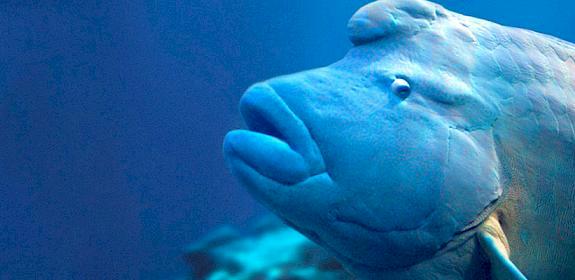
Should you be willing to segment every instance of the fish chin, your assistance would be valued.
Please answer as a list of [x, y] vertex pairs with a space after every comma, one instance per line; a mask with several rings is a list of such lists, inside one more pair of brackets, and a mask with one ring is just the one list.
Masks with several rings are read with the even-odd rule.
[[409, 266], [391, 268], [371, 265], [341, 256], [337, 256], [354, 275], [361, 279], [395, 279], [399, 280], [406, 279], [482, 279], [477, 277], [483, 275], [489, 275], [487, 262], [480, 252], [476, 238], [477, 228], [474, 228], [467, 231], [456, 234], [452, 239], [430, 257]]
[[[422, 267], [428, 266], [432, 263], [443, 262], [444, 258], [450, 259], [454, 256], [448, 257], [443, 256], [452, 254], [472, 238], [487, 218], [494, 213], [498, 206], [498, 199], [484, 208], [481, 212], [477, 214], [475, 219], [465, 226], [461, 227], [445, 214], [438, 210], [424, 220], [418, 228], [410, 229], [389, 230], [383, 231], [360, 222], [349, 220], [344, 221], [333, 218], [333, 229], [330, 236], [324, 237], [324, 241], [320, 244], [334, 252], [348, 266], [362, 270], [395, 273], [399, 271], [408, 271]], [[463, 258], [464, 256], [456, 255]]]

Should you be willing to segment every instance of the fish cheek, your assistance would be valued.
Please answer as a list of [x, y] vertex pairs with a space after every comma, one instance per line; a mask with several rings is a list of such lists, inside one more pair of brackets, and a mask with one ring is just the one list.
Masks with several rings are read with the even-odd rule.
[[447, 163], [445, 171], [445, 180], [442, 197], [446, 206], [451, 215], [457, 223], [459, 228], [466, 226], [472, 221], [487, 207], [497, 199], [502, 194], [502, 189], [499, 178], [499, 162], [495, 151], [495, 147], [492, 135], [491, 130], [480, 130], [470, 131], [451, 127], [449, 131], [447, 158]]

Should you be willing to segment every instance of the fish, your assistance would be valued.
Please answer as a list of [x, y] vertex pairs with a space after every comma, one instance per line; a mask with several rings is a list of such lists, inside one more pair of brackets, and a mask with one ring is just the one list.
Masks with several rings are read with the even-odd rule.
[[358, 279], [558, 279], [575, 277], [575, 45], [557, 38], [527, 30], [505, 26], [452, 12], [437, 4], [423, 0], [378, 0], [357, 10], [346, 26], [353, 46], [342, 59], [327, 66], [274, 78], [254, 84], [241, 96], [239, 108], [247, 128], [230, 131], [224, 139], [223, 150], [227, 165], [238, 180], [255, 198], [289, 225], [330, 252]]

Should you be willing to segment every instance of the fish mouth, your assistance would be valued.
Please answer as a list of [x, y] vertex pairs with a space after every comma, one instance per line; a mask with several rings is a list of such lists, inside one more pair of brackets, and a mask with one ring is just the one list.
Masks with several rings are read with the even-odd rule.
[[236, 130], [227, 134], [224, 140], [224, 154], [232, 170], [238, 169], [238, 164], [233, 164], [238, 160], [263, 176], [283, 185], [296, 185], [315, 175], [325, 172], [325, 167], [319, 150], [308, 129], [300, 118], [295, 115], [272, 87], [265, 83], [261, 83], [251, 87], [242, 97], [240, 101], [240, 111], [247, 128], [243, 130]]

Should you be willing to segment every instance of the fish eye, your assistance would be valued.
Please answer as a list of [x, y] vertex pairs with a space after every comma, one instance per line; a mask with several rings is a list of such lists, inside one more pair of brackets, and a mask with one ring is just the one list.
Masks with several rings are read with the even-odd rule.
[[410, 84], [405, 80], [400, 78], [396, 78], [391, 85], [391, 89], [394, 94], [403, 99], [405, 99], [410, 94], [411, 90]]

